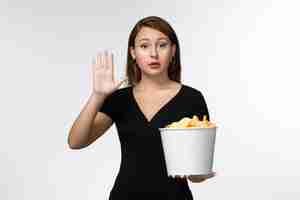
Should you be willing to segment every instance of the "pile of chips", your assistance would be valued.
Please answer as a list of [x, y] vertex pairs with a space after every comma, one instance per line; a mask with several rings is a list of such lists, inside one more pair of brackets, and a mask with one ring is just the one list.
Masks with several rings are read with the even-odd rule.
[[213, 128], [217, 126], [213, 123], [207, 120], [207, 116], [205, 114], [203, 117], [202, 121], [199, 120], [198, 116], [194, 115], [192, 118], [186, 117], [182, 118], [180, 121], [174, 122], [173, 122], [165, 127], [166, 128], [188, 128], [192, 127], [205, 128]]

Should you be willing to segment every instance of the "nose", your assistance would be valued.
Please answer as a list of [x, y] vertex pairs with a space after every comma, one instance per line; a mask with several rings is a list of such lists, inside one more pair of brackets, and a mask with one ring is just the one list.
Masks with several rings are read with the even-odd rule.
[[158, 52], [156, 46], [155, 46], [151, 48], [151, 52], [150, 53], [151, 57], [156, 57], [154, 58], [158, 57]]

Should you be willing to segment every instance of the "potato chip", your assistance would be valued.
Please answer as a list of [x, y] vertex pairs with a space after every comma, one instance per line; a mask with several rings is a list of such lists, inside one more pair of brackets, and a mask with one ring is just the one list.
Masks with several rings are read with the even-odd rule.
[[194, 127], [207, 128], [211, 128], [216, 127], [215, 124], [207, 120], [207, 116], [205, 114], [203, 117], [202, 121], [200, 121], [197, 115], [193, 115], [193, 117], [192, 118], [186, 117], [182, 118], [181, 120], [176, 122], [172, 122], [172, 123], [166, 126], [166, 128], [187, 128]]

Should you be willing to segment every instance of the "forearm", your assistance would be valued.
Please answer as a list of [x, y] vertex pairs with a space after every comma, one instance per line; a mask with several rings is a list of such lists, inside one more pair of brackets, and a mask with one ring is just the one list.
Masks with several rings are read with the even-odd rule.
[[212, 173], [204, 175], [189, 175], [188, 178], [191, 182], [195, 183], [199, 183], [205, 181], [205, 180], [213, 177], [217, 174], [214, 172], [212, 172]]
[[76, 119], [71, 128], [69, 133], [68, 140], [69, 147], [73, 149], [79, 149], [84, 147], [88, 142], [91, 133], [94, 120], [99, 109], [102, 105], [106, 97], [105, 95], [101, 96], [93, 94], [89, 97], [89, 98], [87, 102], [77, 118]]

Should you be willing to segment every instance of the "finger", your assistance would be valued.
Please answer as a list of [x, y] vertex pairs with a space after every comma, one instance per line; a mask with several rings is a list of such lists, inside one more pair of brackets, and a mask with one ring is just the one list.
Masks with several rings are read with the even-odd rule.
[[192, 176], [188, 176], [188, 178], [190, 181], [199, 183], [205, 181], [206, 179], [202, 177], [196, 176], [197, 177], [190, 175]]
[[115, 74], [114, 67], [114, 63], [113, 58], [114, 60], [113, 53], [111, 52], [110, 60], [111, 64], [112, 78], [114, 81], [114, 72]]
[[215, 172], [212, 173], [207, 175], [205, 175], [206, 180], [208, 178], [211, 178], [215, 176]]
[[104, 55], [104, 61], [103, 65], [107, 70], [109, 68], [108, 61], [108, 52], [109, 51], [105, 50]]
[[96, 57], [96, 61], [94, 65], [93, 63], [94, 67], [95, 71], [96, 71], [101, 68], [102, 64], [102, 55], [100, 51], [99, 53], [97, 53]]
[[[92, 72], [92, 75], [91, 73], [92, 79], [92, 86], [94, 87], [94, 83], [95, 77], [94, 78], [96, 69], [94, 68], [96, 68], [96, 64], [92, 63], [91, 67], [92, 69], [91, 68]], [[93, 89], [94, 89], [94, 88], [93, 88]]]
[[109, 71], [110, 74], [111, 72], [111, 77], [113, 81], [114, 79], [114, 73], [112, 65], [113, 65], [112, 60], [112, 53], [110, 53], [112, 52], [108, 53], [107, 62], [107, 68]]
[[100, 65], [101, 67], [105, 67], [105, 58], [103, 50], [100, 55], [101, 55], [100, 58], [101, 58], [100, 61]]
[[216, 176], [216, 172], [213, 172], [208, 175], [212, 176]]
[[96, 58], [96, 63], [94, 64], [99, 65], [101, 64], [101, 53], [99, 53], [101, 52], [97, 53]]

